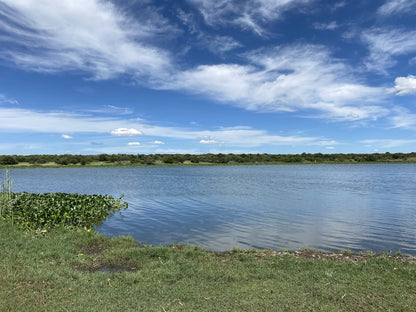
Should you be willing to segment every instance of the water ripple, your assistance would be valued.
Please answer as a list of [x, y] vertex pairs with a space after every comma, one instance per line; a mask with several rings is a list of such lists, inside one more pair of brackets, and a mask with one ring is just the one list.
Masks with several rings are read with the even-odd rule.
[[130, 207], [121, 216], [117, 214], [110, 220], [99, 226], [98, 230], [109, 235], [132, 235], [136, 240], [155, 245], [163, 245], [181, 242], [200, 245], [210, 250], [223, 250], [235, 247], [280, 249], [285, 248], [315, 248], [327, 251], [350, 249], [354, 251], [369, 250], [386, 252], [390, 250], [416, 254], [416, 164], [390, 165], [273, 166], [202, 167], [126, 168], [39, 169], [11, 170], [17, 191], [40, 192], [68, 192], [109, 194], [117, 197], [123, 194]]

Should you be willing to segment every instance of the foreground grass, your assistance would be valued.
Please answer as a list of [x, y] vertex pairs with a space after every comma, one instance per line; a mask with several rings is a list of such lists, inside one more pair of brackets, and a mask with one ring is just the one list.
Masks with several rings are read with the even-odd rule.
[[0, 223], [0, 311], [7, 311], [314, 311], [412, 311], [416, 305], [416, 263], [386, 255], [360, 257], [356, 259], [354, 255], [343, 256], [341, 260], [315, 260], [296, 257], [290, 254], [264, 251], [233, 251], [222, 253], [208, 252], [193, 246], [155, 247], [138, 246], [131, 238], [123, 237], [112, 239], [93, 231], [56, 229], [43, 236], [37, 236], [32, 233], [27, 234], [11, 225]]

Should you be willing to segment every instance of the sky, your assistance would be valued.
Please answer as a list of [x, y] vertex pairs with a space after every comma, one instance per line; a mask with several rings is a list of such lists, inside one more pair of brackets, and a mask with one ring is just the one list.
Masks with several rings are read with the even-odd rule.
[[130, 154], [205, 153], [270, 153], [275, 154], [416, 152], [416, 0], [364, 0], [360, 1], [282, 0], [0, 0], [0, 154], [77, 154], [126, 153]]

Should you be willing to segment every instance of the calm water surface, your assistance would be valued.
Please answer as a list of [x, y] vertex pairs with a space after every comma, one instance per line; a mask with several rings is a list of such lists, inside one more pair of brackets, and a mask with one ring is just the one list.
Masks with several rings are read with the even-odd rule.
[[97, 228], [107, 235], [132, 235], [136, 240], [153, 245], [165, 245], [179, 242], [198, 245], [211, 250], [226, 250], [234, 247], [245, 248], [289, 249], [310, 248], [330, 251], [349, 249], [354, 251], [371, 250], [376, 252], [401, 251], [408, 254], [416, 254], [416, 164], [396, 164], [378, 165], [321, 165], [190, 167], [43, 169], [14, 169], [10, 171], [15, 183], [15, 191], [40, 192], [72, 192], [92, 194], [109, 194], [117, 197], [123, 194], [130, 207], [121, 216], [117, 214]]

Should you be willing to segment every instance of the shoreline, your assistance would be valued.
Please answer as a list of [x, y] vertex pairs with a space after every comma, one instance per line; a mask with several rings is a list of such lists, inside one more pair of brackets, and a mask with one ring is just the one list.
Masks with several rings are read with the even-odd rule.
[[138, 167], [142, 168], [157, 167], [195, 167], [228, 166], [282, 166], [323, 165], [367, 165], [371, 164], [378, 165], [382, 164], [386, 165], [397, 164], [416, 164], [416, 161], [392, 161], [388, 162], [321, 162], [285, 163], [281, 162], [271, 163], [229, 163], [225, 164], [209, 163], [195, 163], [173, 164], [153, 164], [149, 165], [145, 164], [132, 164], [114, 163], [92, 164], [81, 165], [81, 164], [68, 165], [52, 164], [41, 165], [37, 164], [0, 165], [0, 169], [39, 169], [46, 168], [44, 169], [59, 168], [123, 168]]

